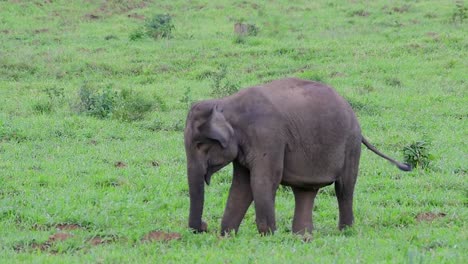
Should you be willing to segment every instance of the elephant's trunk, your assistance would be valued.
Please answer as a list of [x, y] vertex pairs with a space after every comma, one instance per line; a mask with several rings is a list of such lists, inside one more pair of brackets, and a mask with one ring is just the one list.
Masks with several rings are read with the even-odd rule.
[[187, 170], [188, 174], [188, 179], [190, 199], [189, 227], [197, 232], [201, 232], [206, 231], [206, 225], [202, 221], [202, 216], [204, 204], [204, 170], [198, 166], [191, 166], [189, 165]]

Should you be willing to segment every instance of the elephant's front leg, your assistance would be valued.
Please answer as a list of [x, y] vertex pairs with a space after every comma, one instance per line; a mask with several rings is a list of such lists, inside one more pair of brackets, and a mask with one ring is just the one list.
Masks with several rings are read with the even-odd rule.
[[249, 170], [241, 165], [236, 161], [234, 161], [234, 168], [232, 184], [230, 190], [229, 195], [221, 225], [221, 235], [225, 235], [233, 230], [237, 233], [240, 224], [245, 215], [245, 214], [253, 199], [250, 183], [250, 174]]
[[276, 230], [275, 209], [275, 200], [276, 192], [281, 181], [283, 170], [283, 151], [277, 151], [279, 152], [264, 155], [253, 167], [251, 171], [251, 184], [255, 206], [256, 218], [256, 222], [259, 233], [263, 235], [272, 233]]

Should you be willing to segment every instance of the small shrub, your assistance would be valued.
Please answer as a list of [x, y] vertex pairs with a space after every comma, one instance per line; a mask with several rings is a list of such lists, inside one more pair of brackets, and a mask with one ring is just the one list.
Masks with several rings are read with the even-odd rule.
[[171, 36], [172, 30], [174, 29], [174, 25], [172, 23], [172, 18], [170, 15], [166, 14], [157, 14], [150, 19], [146, 21], [145, 27], [147, 35], [155, 39], [164, 38], [170, 38]]
[[136, 30], [130, 34], [129, 38], [131, 41], [135, 41], [143, 38], [145, 34], [143, 30], [139, 29]]
[[155, 118], [151, 123], [144, 126], [146, 128], [152, 131], [160, 131], [164, 129], [164, 125], [162, 121], [159, 118]]
[[247, 35], [251, 36], [255, 36], [259, 33], [259, 29], [257, 25], [255, 24], [247, 24]]
[[246, 41], [246, 37], [242, 35], [236, 35], [233, 40], [233, 44], [244, 44]]
[[180, 119], [176, 121], [175, 121], [172, 126], [172, 130], [175, 131], [184, 131], [185, 125], [185, 124], [184, 120]]
[[26, 140], [27, 138], [25, 134], [21, 131], [20, 130], [13, 127], [11, 125], [0, 120], [0, 142], [5, 141], [21, 142]]
[[213, 74], [212, 77], [212, 90], [211, 94], [216, 97], [224, 97], [232, 94], [237, 92], [238, 91], [240, 87], [238, 83], [232, 81], [227, 78], [227, 69], [226, 65], [221, 65], [219, 70], [218, 72]]
[[111, 85], [108, 85], [103, 88], [92, 88], [89, 84], [85, 84], [80, 89], [78, 93], [78, 101], [76, 104], [76, 109], [78, 113], [82, 113], [100, 118], [113, 118], [125, 121], [133, 121], [143, 119], [147, 113], [157, 107], [164, 111], [166, 107], [164, 102], [160, 97], [156, 96], [150, 97], [129, 89], [113, 90]]
[[182, 98], [181, 97], [180, 102], [184, 103], [188, 109], [192, 105], [193, 101], [191, 90], [191, 88], [189, 87], [187, 87]]
[[366, 17], [370, 15], [370, 13], [368, 11], [361, 9], [360, 10], [356, 10], [351, 12], [350, 15], [351, 16], [357, 16]]
[[402, 86], [402, 82], [398, 78], [392, 77], [393, 78], [389, 78], [385, 79], [386, 84], [392, 86], [396, 87], [400, 87]]
[[42, 90], [46, 95], [45, 99], [43, 96], [39, 96], [39, 100], [34, 103], [32, 107], [35, 112], [43, 114], [52, 112], [56, 106], [60, 105], [63, 101], [65, 96], [64, 94], [64, 90], [65, 89], [54, 86], [53, 87], [49, 87]]
[[155, 101], [156, 105], [160, 111], [165, 111], [167, 110], [167, 106], [165, 102], [161, 97], [157, 95], [153, 95], [153, 98], [151, 98]]
[[112, 90], [110, 86], [107, 86], [103, 89], [96, 89], [92, 88], [89, 84], [85, 84], [79, 88], [78, 96], [77, 111], [80, 113], [84, 113], [93, 116], [97, 117], [102, 118], [110, 117], [114, 109], [117, 98], [117, 93]]
[[125, 89], [119, 92], [116, 102], [116, 106], [113, 113], [114, 118], [126, 121], [133, 121], [143, 119], [146, 114], [150, 111], [154, 109], [155, 105], [155, 101], [143, 95], [132, 90]]
[[40, 113], [42, 114], [51, 113], [53, 109], [53, 106], [51, 101], [49, 100], [42, 100], [38, 101], [33, 104], [33, 108], [34, 112]]
[[468, 10], [468, 8], [464, 6], [464, 1], [460, 0], [455, 2], [455, 8], [452, 14], [452, 22], [456, 24], [457, 20], [461, 23], [465, 22], [464, 21], [464, 19], [468, 18], [467, 12]]
[[114, 40], [112, 39], [118, 40], [119, 38], [117, 36], [113, 35], [107, 35], [103, 38], [106, 40]]
[[235, 23], [234, 28], [234, 30], [237, 35], [244, 36], [255, 36], [258, 34], [259, 30], [258, 26], [255, 24], [253, 24], [243, 23], [241, 19], [239, 22]]
[[65, 89], [54, 86], [53, 87], [49, 87], [43, 90], [51, 100], [60, 100], [64, 98], [64, 90]]
[[409, 164], [414, 168], [418, 167], [424, 169], [428, 168], [430, 162], [433, 158], [433, 157], [429, 152], [429, 145], [427, 142], [423, 141], [417, 141], [403, 148], [404, 160], [404, 162]]

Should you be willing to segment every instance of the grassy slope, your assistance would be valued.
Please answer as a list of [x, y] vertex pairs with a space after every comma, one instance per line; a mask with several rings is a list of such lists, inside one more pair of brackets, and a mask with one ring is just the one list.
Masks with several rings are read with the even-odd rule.
[[[67, 1], [13, 1], [0, 4], [0, 258], [13, 261], [84, 262], [153, 262], [157, 260], [192, 262], [327, 262], [443, 262], [460, 263], [467, 260], [467, 186], [466, 182], [467, 92], [467, 52], [466, 23], [450, 22], [455, 6], [453, 1], [320, 1], [276, 1], [266, 4], [261, 1], [166, 1], [142, 4], [136, 1], [111, 1], [107, 4], [91, 1], [71, 3]], [[430, 170], [402, 173], [368, 151], [364, 151], [355, 199], [356, 226], [343, 234], [336, 230], [338, 210], [332, 188], [325, 188], [317, 198], [314, 216], [316, 229], [312, 242], [305, 243], [289, 233], [294, 205], [292, 195], [285, 187], [279, 190], [276, 208], [279, 231], [272, 237], [257, 236], [253, 211], [249, 211], [236, 238], [220, 239], [217, 235], [230, 182], [230, 167], [217, 174], [207, 191], [205, 217], [211, 231], [206, 235], [192, 235], [186, 228], [188, 202], [182, 134], [179, 128], [185, 117], [186, 105], [180, 101], [187, 88], [191, 89], [191, 99], [196, 100], [210, 97], [210, 74], [227, 64], [228, 78], [243, 87], [288, 75], [320, 80], [333, 86], [355, 106], [365, 135], [383, 151], [401, 159], [401, 148], [410, 142], [423, 139], [432, 142], [431, 152], [435, 157]], [[95, 118], [76, 114], [72, 106], [84, 81], [96, 86], [111, 85], [116, 89], [128, 88], [164, 98], [167, 111], [153, 111], [143, 120], [132, 122]], [[149, 17], [153, 14], [166, 12], [174, 16], [175, 30], [173, 39], [156, 41], [148, 38], [130, 42], [129, 35], [140, 27], [145, 21], [127, 15], [137, 14]], [[65, 222], [81, 224], [85, 228], [73, 231], [74, 237], [43, 252], [27, 250], [16, 252], [17, 246], [46, 241], [56, 231], [53, 225]], [[243, 44], [235, 44], [232, 26], [239, 18], [254, 23], [261, 29], [258, 36], [247, 38]], [[165, 243], [139, 243], [140, 238], [150, 231], [156, 229], [182, 233], [182, 239]], [[64, 90], [64, 97], [54, 103], [50, 112], [41, 113], [37, 111], [48, 99], [44, 90], [55, 87]], [[87, 245], [86, 240], [93, 236], [118, 236], [118, 242], [94, 247]], [[422, 212], [446, 213], [445, 217], [429, 222], [418, 222], [415, 217]], [[122, 160], [127, 166], [119, 169], [113, 165]], [[153, 131], [149, 127], [167, 129]]]

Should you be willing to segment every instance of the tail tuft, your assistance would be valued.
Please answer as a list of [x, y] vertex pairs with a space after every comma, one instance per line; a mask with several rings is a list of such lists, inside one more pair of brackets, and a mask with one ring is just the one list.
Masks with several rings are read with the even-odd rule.
[[397, 166], [400, 170], [405, 171], [410, 171], [412, 170], [412, 166], [410, 164], [404, 163], [398, 163]]

